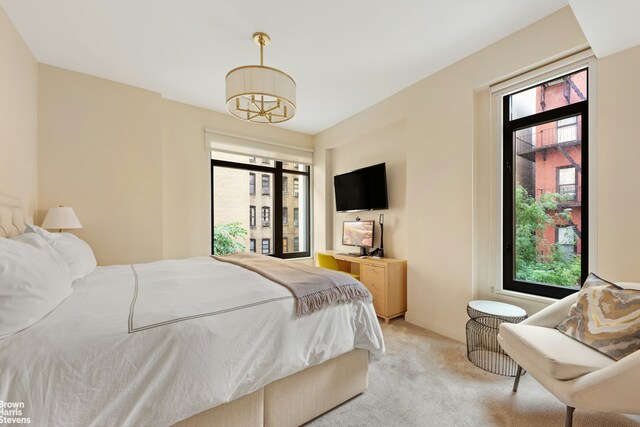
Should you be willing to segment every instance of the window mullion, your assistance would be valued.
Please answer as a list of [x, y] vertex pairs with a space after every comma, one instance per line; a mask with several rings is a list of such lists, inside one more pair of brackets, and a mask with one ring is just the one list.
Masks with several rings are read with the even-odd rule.
[[276, 165], [274, 175], [274, 193], [273, 197], [274, 203], [273, 223], [274, 239], [274, 255], [281, 258], [283, 254], [283, 226], [282, 222], [283, 212], [283, 166], [282, 162], [275, 162]]

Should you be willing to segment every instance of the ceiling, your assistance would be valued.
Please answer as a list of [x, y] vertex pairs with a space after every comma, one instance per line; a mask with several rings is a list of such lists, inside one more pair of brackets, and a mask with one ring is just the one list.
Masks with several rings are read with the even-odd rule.
[[[265, 50], [265, 65], [276, 67], [293, 76], [298, 86], [297, 115], [279, 127], [314, 134], [374, 104], [404, 88], [566, 5], [568, 0], [400, 0], [326, 0], [314, 2], [295, 0], [258, 1], [190, 0], [0, 0], [3, 7], [39, 62], [92, 75], [158, 92], [166, 98], [218, 111], [225, 112], [225, 74], [233, 68], [259, 62], [259, 50], [250, 37], [257, 31], [267, 32], [273, 41]], [[610, 33], [600, 29], [593, 19], [612, 9], [610, 1], [590, 0], [569, 0], [585, 30], [595, 28], [601, 40]], [[604, 40], [603, 52], [609, 52], [611, 43]], [[625, 3], [640, 3], [635, 0], [615, 0]], [[630, 25], [629, 29], [637, 30], [637, 25]]]

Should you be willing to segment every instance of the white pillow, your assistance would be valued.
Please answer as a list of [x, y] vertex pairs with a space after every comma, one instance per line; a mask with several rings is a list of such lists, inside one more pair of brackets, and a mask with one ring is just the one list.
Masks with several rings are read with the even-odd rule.
[[51, 233], [37, 226], [28, 226], [28, 230], [43, 237], [67, 262], [71, 270], [71, 281], [81, 278], [83, 278], [90, 274], [95, 270], [97, 263], [95, 256], [90, 246], [84, 241], [73, 234], [65, 233]]
[[0, 340], [29, 327], [56, 308], [71, 292], [70, 268], [62, 257], [39, 235], [32, 233], [27, 233], [11, 239], [0, 238]]

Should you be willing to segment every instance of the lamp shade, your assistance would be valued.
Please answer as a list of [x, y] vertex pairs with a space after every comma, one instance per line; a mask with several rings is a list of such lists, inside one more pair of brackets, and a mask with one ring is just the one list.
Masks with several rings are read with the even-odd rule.
[[49, 229], [57, 229], [61, 230], [68, 229], [76, 229], [83, 228], [73, 208], [60, 206], [61, 207], [56, 207], [50, 208], [42, 224], [42, 228]]
[[256, 65], [236, 68], [227, 74], [226, 79], [227, 110], [236, 117], [249, 121], [261, 123], [276, 123], [288, 120], [294, 116], [296, 111], [296, 83], [288, 74], [274, 68]]

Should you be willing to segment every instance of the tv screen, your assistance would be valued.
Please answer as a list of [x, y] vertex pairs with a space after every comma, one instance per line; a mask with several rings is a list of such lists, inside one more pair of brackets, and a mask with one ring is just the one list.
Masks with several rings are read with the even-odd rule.
[[343, 245], [363, 247], [372, 247], [373, 245], [374, 227], [375, 221], [343, 221], [343, 232], [342, 243]]
[[334, 176], [334, 184], [336, 203], [336, 211], [341, 212], [383, 209], [388, 209], [386, 177], [386, 169], [385, 162], [343, 174]]

